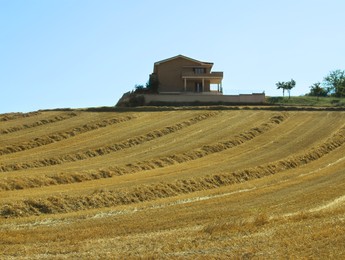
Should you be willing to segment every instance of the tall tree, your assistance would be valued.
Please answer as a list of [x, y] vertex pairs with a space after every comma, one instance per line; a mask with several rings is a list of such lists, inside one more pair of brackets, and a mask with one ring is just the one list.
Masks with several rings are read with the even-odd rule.
[[291, 89], [295, 87], [296, 83], [295, 80], [291, 79], [292, 80], [286, 83], [286, 88], [288, 92], [289, 96], [289, 100], [290, 99], [290, 95]]
[[282, 89], [283, 91], [283, 98], [285, 95], [285, 89], [284, 85], [285, 87], [285, 82], [278, 82], [277, 84], [276, 82], [277, 89]]
[[285, 95], [285, 90], [287, 90], [289, 94], [289, 99], [290, 97], [290, 93], [292, 88], [294, 88], [296, 84], [295, 80], [291, 79], [291, 81], [285, 82], [280, 82], [276, 83], [277, 89], [283, 89], [283, 98]]
[[309, 96], [316, 96], [318, 100], [320, 96], [327, 96], [328, 94], [328, 90], [322, 87], [320, 82], [316, 82], [318, 83], [314, 83], [311, 87], [310, 85], [310, 91]]
[[335, 71], [331, 71], [324, 79], [323, 84], [328, 87], [329, 90], [334, 96], [339, 97], [344, 97], [345, 95], [345, 71], [339, 70], [333, 70]]

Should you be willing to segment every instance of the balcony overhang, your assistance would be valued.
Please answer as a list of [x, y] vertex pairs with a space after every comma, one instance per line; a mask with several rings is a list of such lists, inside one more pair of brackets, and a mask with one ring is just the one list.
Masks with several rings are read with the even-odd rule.
[[210, 81], [210, 84], [221, 84], [223, 77], [223, 72], [217, 72], [205, 73], [199, 74], [191, 72], [183, 72], [182, 75], [182, 79], [191, 80], [206, 80]]

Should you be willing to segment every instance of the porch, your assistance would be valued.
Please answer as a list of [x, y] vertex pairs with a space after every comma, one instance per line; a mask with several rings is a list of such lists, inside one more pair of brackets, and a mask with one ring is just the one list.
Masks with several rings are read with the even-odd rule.
[[[184, 82], [184, 91], [187, 92], [187, 85], [194, 82], [195, 86], [195, 92], [199, 93], [206, 92], [211, 92], [222, 93], [222, 86], [223, 72], [200, 73], [193, 72], [187, 71], [189, 72], [182, 72], [182, 78]], [[211, 89], [211, 85], [217, 85], [217, 89]], [[206, 90], [205, 88], [206, 84], [208, 88]]]

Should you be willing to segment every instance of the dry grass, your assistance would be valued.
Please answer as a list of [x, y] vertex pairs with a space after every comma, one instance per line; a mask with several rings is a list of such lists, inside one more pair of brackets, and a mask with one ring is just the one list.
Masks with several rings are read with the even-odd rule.
[[[63, 115], [58, 115], [40, 120], [39, 121], [31, 122], [28, 124], [23, 124], [14, 126], [4, 129], [0, 129], [0, 134], [7, 134], [19, 131], [24, 129], [33, 128], [44, 125], [54, 123], [56, 122], [65, 120], [78, 115], [77, 114], [77, 113], [72, 112], [70, 113], [66, 113]], [[17, 118], [12, 118], [14, 119], [21, 118], [19, 117], [15, 117]]]
[[[77, 173], [66, 175], [62, 174], [46, 176], [41, 176], [34, 178], [30, 177], [26, 178], [7, 178], [6, 182], [0, 183], [0, 189], [8, 190], [29, 188], [77, 182], [87, 181], [95, 179], [105, 178], [148, 170], [165, 167], [176, 164], [189, 162], [189, 161], [199, 159], [214, 153], [218, 153], [244, 143], [251, 140], [257, 136], [266, 132], [276, 125], [281, 123], [285, 118], [282, 116], [273, 116], [268, 122], [237, 135], [226, 141], [215, 144], [205, 145], [197, 149], [179, 154], [175, 154], [150, 160], [127, 164], [121, 166], [104, 168], [90, 174], [88, 173]], [[141, 136], [136, 138], [137, 142], [131, 141], [135, 138], [126, 141], [121, 148], [123, 149], [142, 143], [139, 141], [150, 141], [154, 138], [160, 137], [173, 132], [179, 128], [177, 127], [168, 127], [165, 129], [147, 134], [145, 138]], [[118, 151], [116, 150], [102, 148], [103, 154], [93, 153], [89, 151], [86, 153], [92, 157], [106, 154], [112, 151]], [[79, 156], [75, 155], [79, 160], [86, 158], [79, 154]], [[18, 165], [12, 167], [12, 169], [16, 170], [20, 169]], [[54, 161], [59, 159], [50, 159], [48, 162]], [[183, 124], [177, 124], [182, 128]], [[31, 163], [36, 166], [37, 166], [37, 163]], [[49, 166], [49, 164], [45, 164], [44, 166]], [[201, 116], [199, 119], [203, 119]], [[58, 162], [63, 163], [63, 161]]]
[[41, 146], [46, 145], [63, 140], [67, 139], [86, 132], [94, 130], [111, 125], [126, 121], [133, 119], [133, 116], [126, 116], [128, 117], [123, 117], [105, 120], [98, 122], [92, 123], [88, 123], [82, 126], [71, 129], [67, 131], [62, 132], [58, 132], [45, 136], [44, 136], [18, 144], [16, 144], [2, 148], [0, 148], [0, 155], [18, 152], [26, 150], [35, 148]]
[[[345, 160], [345, 112], [295, 111], [285, 112], [241, 110], [196, 110], [187, 110], [108, 112], [56, 111], [41, 111], [36, 113], [0, 115], [0, 128], [4, 131], [0, 136], [0, 167], [3, 171], [0, 175], [0, 259], [53, 259], [96, 258], [107, 259], [122, 258], [177, 259], [214, 258], [218, 259], [301, 258], [341, 259], [345, 257], [345, 182], [344, 178]], [[121, 149], [111, 149], [117, 144]]]

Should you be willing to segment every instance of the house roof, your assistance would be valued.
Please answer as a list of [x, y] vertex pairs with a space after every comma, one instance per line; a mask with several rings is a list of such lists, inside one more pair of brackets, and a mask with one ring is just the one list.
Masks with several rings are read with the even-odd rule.
[[163, 63], [179, 58], [181, 58], [191, 61], [198, 63], [201, 65], [211, 66], [214, 64], [210, 62], [204, 62], [194, 59], [191, 58], [183, 55], [178, 55], [167, 59], [162, 60], [154, 63], [155, 66], [160, 64]]

